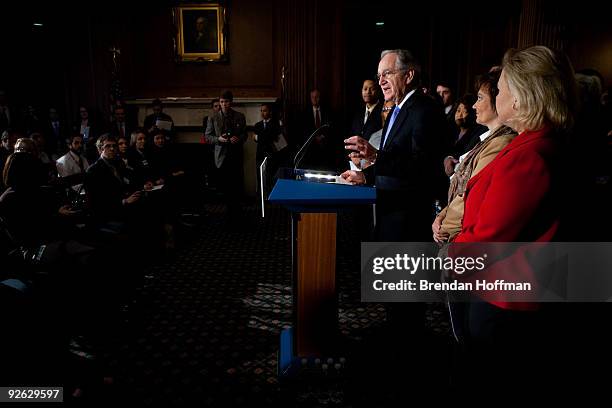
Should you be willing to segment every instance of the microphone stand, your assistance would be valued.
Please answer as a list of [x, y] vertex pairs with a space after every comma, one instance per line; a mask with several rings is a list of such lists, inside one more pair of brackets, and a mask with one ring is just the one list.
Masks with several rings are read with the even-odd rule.
[[304, 157], [308, 147], [312, 142], [313, 139], [321, 133], [325, 129], [330, 128], [329, 124], [324, 124], [313, 132], [302, 146], [298, 151], [295, 156], [294, 161], [294, 171], [297, 169], [299, 164]]

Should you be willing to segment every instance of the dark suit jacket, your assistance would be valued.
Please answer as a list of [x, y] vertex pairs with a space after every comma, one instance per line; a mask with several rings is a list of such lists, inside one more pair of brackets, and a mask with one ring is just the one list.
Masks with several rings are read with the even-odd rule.
[[131, 146], [128, 150], [127, 155], [128, 165], [132, 170], [132, 175], [128, 179], [132, 180], [136, 185], [143, 186], [148, 180], [153, 182], [156, 180], [153, 169], [150, 150], [146, 149], [144, 153], [137, 151], [135, 147]]
[[273, 145], [281, 131], [280, 124], [275, 119], [270, 119], [266, 128], [264, 130], [264, 124], [263, 120], [255, 124], [254, 131], [257, 135], [257, 152], [256, 157], [258, 162], [263, 160], [267, 155], [271, 157], [275, 152]]
[[45, 149], [47, 152], [66, 151], [66, 140], [70, 134], [70, 129], [64, 122], [60, 120], [58, 129], [57, 133], [53, 127], [52, 122], [49, 121], [45, 122], [44, 128], [45, 144]]
[[[112, 122], [110, 128], [110, 134], [115, 137], [118, 138], [120, 137], [120, 132], [119, 127], [117, 122]], [[129, 140], [132, 132], [135, 128], [131, 123], [126, 121], [125, 124], [125, 132], [124, 136]]]
[[365, 115], [365, 105], [362, 106], [360, 110], [355, 113], [351, 126], [351, 130], [350, 135], [358, 135], [367, 140], [369, 140], [371, 135], [382, 128], [382, 119], [381, 115], [383, 103], [381, 100], [375, 107], [364, 124], [363, 120]]
[[[444, 156], [446, 139], [443, 131], [444, 117], [440, 106], [431, 99], [416, 91], [403, 105], [386, 139], [384, 146], [379, 150], [376, 163], [365, 171], [366, 179], [374, 180], [377, 191], [377, 226], [379, 239], [391, 241], [431, 240], [431, 229], [433, 201], [440, 192], [444, 194], [444, 176], [441, 161]], [[382, 135], [386, 133], [390, 120], [386, 121]]]
[[131, 192], [130, 185], [125, 181], [126, 174], [123, 168], [122, 161], [117, 162], [117, 166], [120, 178], [115, 177], [111, 168], [101, 157], [93, 165], [89, 167], [85, 175], [84, 183], [87, 195], [88, 203], [94, 217], [99, 220], [118, 220], [122, 219], [124, 214], [122, 200]]
[[[313, 110], [312, 106], [310, 104], [303, 113], [302, 122], [302, 127], [304, 136], [302, 142], [302, 143], [316, 130], [315, 121]], [[321, 118], [321, 125], [327, 124], [331, 124], [331, 115], [328, 109], [324, 106], [320, 106], [319, 111]]]
[[462, 155], [467, 152], [471, 150], [480, 140], [479, 136], [488, 130], [487, 128], [481, 125], [477, 124], [465, 133], [461, 139], [457, 140], [458, 132], [454, 134], [454, 140], [451, 141], [452, 145], [449, 155], [450, 155], [457, 159]]

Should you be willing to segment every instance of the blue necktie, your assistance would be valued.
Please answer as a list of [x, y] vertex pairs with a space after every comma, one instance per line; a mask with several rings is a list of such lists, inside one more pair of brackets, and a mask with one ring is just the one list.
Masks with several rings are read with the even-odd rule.
[[389, 121], [389, 125], [382, 141], [381, 140], [380, 149], [382, 149], [383, 148], [387, 139], [392, 128], [396, 118], [400, 111], [400, 108], [396, 105], [392, 113], [391, 117]]

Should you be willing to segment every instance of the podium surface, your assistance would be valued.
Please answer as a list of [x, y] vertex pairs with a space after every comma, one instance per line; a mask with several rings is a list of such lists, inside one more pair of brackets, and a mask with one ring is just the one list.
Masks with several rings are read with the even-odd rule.
[[292, 210], [292, 208], [310, 210], [316, 211], [325, 209], [338, 211], [344, 207], [349, 206], [373, 204], [376, 198], [375, 188], [318, 182], [313, 182], [302, 180], [279, 179], [275, 185], [269, 197], [269, 201], [278, 204], [285, 206]]

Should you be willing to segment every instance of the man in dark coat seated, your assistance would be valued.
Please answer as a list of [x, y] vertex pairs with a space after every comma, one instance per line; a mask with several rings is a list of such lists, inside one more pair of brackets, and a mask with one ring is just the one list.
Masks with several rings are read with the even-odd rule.
[[140, 201], [142, 193], [139, 188], [130, 185], [130, 181], [127, 177], [124, 168], [123, 162], [117, 159], [118, 146], [115, 137], [104, 135], [97, 140], [96, 145], [101, 157], [88, 169], [85, 178], [85, 185], [89, 206], [94, 217], [99, 221], [124, 221], [129, 210], [132, 206]]

